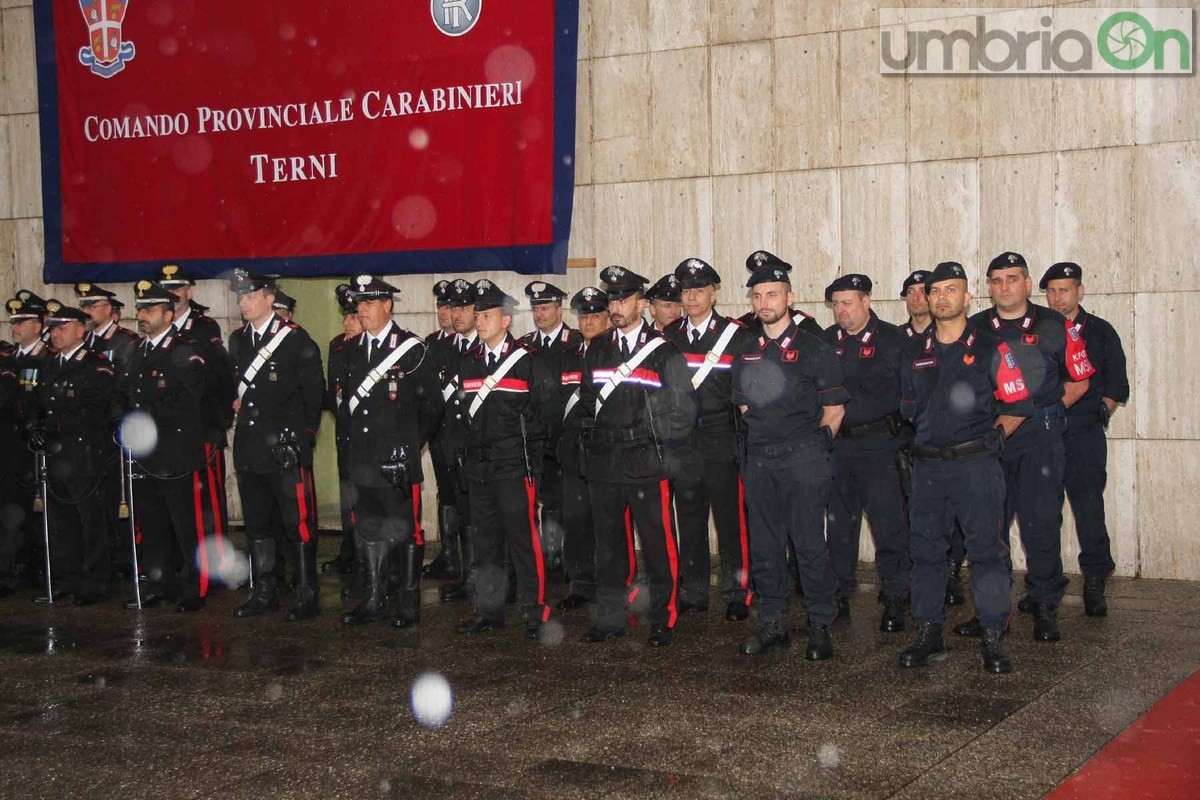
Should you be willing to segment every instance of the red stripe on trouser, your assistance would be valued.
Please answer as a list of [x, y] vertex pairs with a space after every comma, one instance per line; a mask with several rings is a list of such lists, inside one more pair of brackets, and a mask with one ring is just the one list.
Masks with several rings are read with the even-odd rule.
[[300, 466], [299, 471], [301, 480], [295, 486], [296, 490], [298, 513], [298, 528], [301, 539], [301, 541], [306, 543], [310, 541], [310, 533], [307, 520], [307, 475], [304, 468]]
[[204, 598], [207, 594], [209, 579], [209, 568], [202, 502], [202, 483], [200, 471], [193, 471], [193, 492], [195, 531], [197, 546], [199, 578], [199, 597]]
[[668, 627], [673, 627], [677, 619], [678, 561], [678, 557], [672, 523], [672, 507], [669, 481], [665, 479], [660, 482], [660, 492], [663, 524], [672, 586], [667, 606], [669, 614]]
[[745, 605], [749, 607], [752, 603], [752, 592], [748, 589], [749, 573], [748, 530], [746, 512], [744, 483], [742, 477], [738, 475], [738, 504], [739, 538], [742, 568], [743, 572], [740, 583], [741, 588], [745, 589]]
[[548, 621], [550, 614], [550, 609], [545, 603], [545, 577], [544, 562], [537, 520], [536, 486], [531, 479], [526, 478], [525, 482], [527, 498], [527, 504], [531, 535], [531, 540], [538, 583], [537, 600], [542, 622]]
[[[421, 483], [412, 485], [413, 501], [414, 543], [419, 546], [423, 546], [425, 543], [423, 537], [423, 530], [421, 524]], [[351, 509], [351, 517], [353, 522], [353, 512]]]
[[219, 559], [224, 559], [225, 549], [223, 524], [219, 496], [218, 481], [222, 480], [214, 453], [215, 448], [207, 442], [205, 446], [206, 460], [206, 473], [208, 477], [209, 495], [213, 519], [213, 526], [217, 552]]
[[638, 594], [638, 587], [633, 584], [636, 574], [636, 555], [631, 512], [631, 508], [627, 505], [624, 512], [625, 529], [629, 562], [629, 570], [626, 585], [629, 590], [627, 597], [628, 603], [633, 603]]

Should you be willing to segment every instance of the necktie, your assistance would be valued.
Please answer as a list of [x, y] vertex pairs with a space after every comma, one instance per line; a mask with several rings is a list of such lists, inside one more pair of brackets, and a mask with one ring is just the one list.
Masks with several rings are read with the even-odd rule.
[[488, 353], [488, 366], [489, 372], [495, 369], [496, 363], [496, 353]]
[[252, 334], [252, 346], [257, 350], [260, 345], [262, 336], [259, 332], [255, 331]]
[[468, 348], [468, 341], [464, 338], [460, 340], [460, 353], [465, 353]]
[[620, 337], [620, 348], [622, 360], [627, 361], [630, 357], [630, 351], [626, 337]]
[[691, 336], [692, 344], [697, 344], [701, 337], [701, 333], [699, 329], [693, 328], [691, 332]]
[[551, 346], [551, 337], [547, 335], [543, 337], [542, 344], [543, 349], [549, 349]]

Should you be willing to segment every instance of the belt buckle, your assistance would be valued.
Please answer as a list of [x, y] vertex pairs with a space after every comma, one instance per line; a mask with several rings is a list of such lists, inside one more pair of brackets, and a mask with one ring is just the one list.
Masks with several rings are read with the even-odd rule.
[[705, 357], [706, 362], [716, 365], [720, 361], [720, 357], [714, 352], [710, 351]]
[[497, 383], [495, 379], [494, 375], [489, 375], [484, 381], [484, 386], [490, 391], [494, 389]]
[[626, 362], [619, 365], [616, 372], [620, 373], [623, 377], [627, 377], [632, 373], [633, 369]]

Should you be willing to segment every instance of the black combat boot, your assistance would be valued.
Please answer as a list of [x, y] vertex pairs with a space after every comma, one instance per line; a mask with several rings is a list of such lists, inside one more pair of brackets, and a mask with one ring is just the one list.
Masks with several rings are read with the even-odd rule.
[[457, 507], [453, 505], [441, 505], [439, 509], [439, 528], [440, 550], [431, 562], [422, 568], [422, 575], [427, 578], [439, 580], [452, 580], [460, 577], [463, 567], [459, 539], [459, 523]]
[[965, 604], [965, 595], [961, 576], [963, 565], [962, 560], [956, 560], [949, 564], [950, 569], [947, 581], [945, 597], [945, 605], [950, 606], [955, 606]]
[[562, 511], [556, 510], [547, 510], [543, 507], [541, 515], [541, 526], [540, 531], [544, 557], [545, 572], [548, 578], [552, 576], [561, 579], [566, 579], [563, 558], [563, 540], [564, 524]]
[[398, 629], [413, 627], [419, 623], [420, 615], [420, 583], [424, 553], [424, 545], [419, 544], [411, 537], [398, 546], [402, 568], [401, 583], [398, 593], [397, 612], [393, 624]]
[[387, 615], [387, 597], [384, 571], [389, 558], [390, 542], [360, 542], [359, 549], [365, 583], [365, 599], [351, 611], [344, 613], [341, 617], [341, 623], [350, 625], [383, 620]]
[[815, 623], [810, 620], [809, 627], [809, 637], [805, 652], [805, 659], [810, 660], [825, 660], [831, 658], [833, 654], [833, 650], [830, 627], [829, 625]]
[[983, 631], [979, 618], [976, 615], [967, 621], [956, 626], [953, 631], [957, 636], [977, 637], [981, 636]]
[[315, 618], [319, 613], [319, 586], [317, 580], [316, 547], [317, 543], [315, 539], [307, 542], [298, 542], [293, 544], [295, 559], [295, 604], [286, 611], [285, 621], [297, 621]]
[[985, 671], [996, 674], [1010, 673], [1013, 669], [1012, 663], [1003, 644], [1003, 637], [1004, 633], [1001, 629], [987, 628], [983, 630], [981, 644], [981, 656]]
[[886, 597], [884, 602], [885, 606], [880, 623], [880, 631], [891, 633], [901, 632], [905, 629], [906, 603], [903, 597]]
[[276, 547], [274, 539], [251, 539], [249, 543], [252, 571], [254, 579], [254, 587], [248, 601], [234, 609], [234, 616], [242, 618], [256, 616], [268, 611], [278, 610], [279, 606], [277, 591], [276, 558]]
[[460, 579], [452, 583], [443, 585], [439, 591], [439, 598], [442, 603], [448, 603], [469, 600], [473, 593], [473, 579], [472, 568], [473, 548], [471, 543], [472, 531], [471, 526], [463, 525], [459, 527], [459, 535], [462, 570]]
[[899, 658], [899, 666], [905, 668], [924, 667], [946, 651], [943, 636], [943, 625], [939, 623], [920, 623], [917, 629], [917, 638], [911, 646], [902, 652]]
[[763, 655], [774, 651], [789, 649], [790, 643], [787, 620], [781, 619], [762, 623], [757, 634], [746, 639], [740, 644], [739, 651], [742, 655]]
[[1034, 603], [1032, 611], [1034, 618], [1033, 638], [1037, 641], [1052, 642], [1058, 641], [1062, 638], [1057, 621], [1056, 607], [1043, 603]]
[[1085, 577], [1083, 595], [1085, 615], [1095, 617], [1107, 617], [1107, 605], [1105, 595], [1106, 581], [1105, 577]]

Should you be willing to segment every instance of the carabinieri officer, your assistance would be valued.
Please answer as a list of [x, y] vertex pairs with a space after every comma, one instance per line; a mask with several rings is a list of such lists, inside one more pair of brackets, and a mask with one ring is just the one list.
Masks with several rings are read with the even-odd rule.
[[1032, 410], [1029, 391], [1011, 348], [985, 326], [966, 318], [970, 297], [965, 269], [956, 262], [942, 262], [926, 279], [934, 322], [923, 335], [910, 341], [901, 370], [901, 413], [915, 425], [913, 490], [910, 502], [910, 550], [913, 562], [912, 611], [918, 626], [916, 641], [899, 656], [900, 667], [923, 667], [946, 651], [942, 634], [948, 566], [946, 556], [957, 521], [964, 532], [974, 599], [982, 630], [981, 655], [985, 670], [994, 673], [1011, 672], [1012, 665], [1002, 641], [1011, 608], [1011, 563], [1006, 543], [998, 533], [1004, 519], [1005, 481], [999, 458], [1005, 440]]
[[833, 652], [830, 627], [836, 617], [836, 584], [825, 540], [824, 515], [832, 484], [831, 448], [843, 418], [849, 396], [842, 384], [842, 370], [833, 349], [816, 337], [803, 332], [789, 311], [794, 298], [786, 264], [757, 269], [746, 284], [752, 289], [753, 309], [763, 328], [755, 346], [750, 347], [733, 363], [732, 400], [741, 409], [747, 428], [743, 473], [751, 532], [750, 572], [760, 599], [760, 627], [758, 633], [742, 642], [740, 652], [750, 656], [788, 647], [790, 583], [786, 565], [786, 544], [792, 542], [809, 617], [809, 636], [805, 657], [811, 660], [829, 659]]

